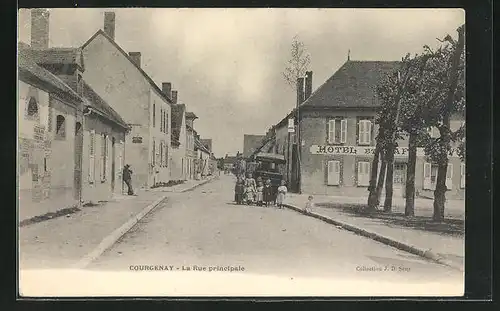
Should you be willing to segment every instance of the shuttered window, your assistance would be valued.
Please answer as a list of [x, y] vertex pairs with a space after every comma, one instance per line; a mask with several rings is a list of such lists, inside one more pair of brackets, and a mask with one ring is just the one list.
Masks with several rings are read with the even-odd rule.
[[102, 135], [101, 136], [101, 151], [100, 164], [100, 168], [101, 182], [102, 182], [106, 181], [107, 175], [107, 170], [108, 152], [109, 146], [108, 139], [108, 135], [104, 134]]
[[423, 189], [426, 190], [431, 190], [431, 163], [426, 162], [424, 163], [423, 182]]
[[358, 124], [359, 129], [358, 134], [358, 143], [361, 145], [369, 145], [371, 142], [371, 130], [372, 124], [370, 120], [360, 120]]
[[334, 161], [328, 161], [327, 164], [327, 185], [339, 185], [340, 181], [340, 161]]
[[165, 133], [168, 134], [169, 132], [169, 124], [168, 120], [169, 116], [168, 112], [165, 112]]
[[370, 171], [370, 162], [360, 161], [358, 163], [357, 182], [358, 186], [367, 186], [369, 185]]
[[95, 132], [93, 129], [90, 133], [89, 146], [89, 174], [88, 179], [89, 183], [94, 183], [95, 176]]
[[152, 165], [154, 166], [156, 162], [155, 160], [156, 156], [156, 146], [154, 138], [152, 141]]
[[156, 105], [157, 104], [153, 103], [152, 119], [152, 121], [153, 127], [155, 127], [156, 123]]
[[169, 148], [168, 144], [165, 144], [165, 166], [168, 167], [169, 163], [169, 156], [168, 151], [169, 153]]
[[447, 167], [446, 182], [446, 186], [448, 190], [452, 190], [453, 186], [453, 181], [452, 183], [453, 177], [453, 164], [451, 164], [449, 163]]
[[461, 173], [460, 186], [462, 189], [465, 188], [465, 183], [466, 175], [465, 164], [463, 163], [461, 163], [460, 168]]
[[327, 135], [329, 144], [341, 143], [345, 143], [346, 142], [347, 134], [347, 120], [345, 119], [335, 118], [337, 119], [332, 119], [328, 120], [328, 131]]

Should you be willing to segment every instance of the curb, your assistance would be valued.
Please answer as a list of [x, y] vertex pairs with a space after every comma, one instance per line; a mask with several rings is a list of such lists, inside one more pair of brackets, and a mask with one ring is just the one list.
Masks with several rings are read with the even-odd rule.
[[184, 189], [178, 192], [178, 193], [182, 193], [194, 190], [195, 189], [210, 182], [215, 179], [217, 179], [217, 177], [212, 177], [214, 178], [208, 179], [190, 188]]
[[150, 204], [137, 214], [133, 216], [125, 223], [103, 239], [99, 245], [92, 251], [86, 255], [79, 261], [72, 268], [79, 269], [84, 269], [90, 264], [98, 258], [107, 250], [112, 246], [123, 236], [135, 225], [155, 208], [163, 201], [168, 197], [165, 195]]
[[436, 254], [428, 250], [424, 250], [408, 244], [377, 234], [343, 222], [338, 221], [326, 216], [312, 212], [308, 213], [298, 207], [287, 204], [282, 204], [287, 208], [308, 216], [319, 219], [327, 223], [342, 227], [342, 228], [362, 236], [366, 237], [409, 253], [411, 253], [449, 267], [462, 272], [464, 271], [462, 266], [442, 258]]

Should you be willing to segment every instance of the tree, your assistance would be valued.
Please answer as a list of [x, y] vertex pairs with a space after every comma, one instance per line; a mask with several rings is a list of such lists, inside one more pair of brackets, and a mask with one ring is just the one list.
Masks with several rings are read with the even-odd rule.
[[454, 40], [448, 34], [443, 41], [439, 40], [444, 43], [438, 50], [434, 52], [429, 49], [427, 52], [435, 57], [436, 65], [435, 82], [442, 87], [444, 100], [438, 102], [437, 109], [437, 121], [435, 125], [438, 128], [440, 136], [436, 139], [430, 141], [425, 148], [426, 153], [438, 166], [438, 170], [436, 184], [436, 188], [434, 192], [434, 210], [433, 217], [435, 221], [442, 221], [444, 218], [444, 212], [446, 197], [446, 179], [448, 164], [448, 156], [452, 151], [452, 144], [459, 142], [459, 149], [464, 149], [465, 143], [463, 138], [465, 133], [465, 125], [455, 132], [452, 132], [450, 126], [450, 118], [453, 113], [465, 113], [465, 107], [465, 24], [457, 29], [458, 35], [458, 40]]
[[297, 79], [304, 76], [310, 64], [310, 55], [307, 51], [305, 46], [303, 42], [299, 40], [299, 38], [297, 35], [293, 37], [291, 47], [291, 58], [288, 60], [288, 64], [285, 69], [283, 73], [283, 77], [285, 81], [289, 84], [292, 89], [296, 90], [297, 84]]

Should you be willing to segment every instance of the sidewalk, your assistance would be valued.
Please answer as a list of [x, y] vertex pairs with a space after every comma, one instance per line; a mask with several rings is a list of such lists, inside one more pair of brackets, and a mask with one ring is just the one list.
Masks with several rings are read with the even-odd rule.
[[[391, 223], [384, 219], [379, 219], [345, 212], [341, 209], [337, 208], [327, 207], [329, 203], [335, 202], [335, 204], [360, 204], [360, 200], [366, 200], [366, 198], [349, 198], [337, 197], [315, 196], [314, 201], [317, 206], [310, 216], [321, 219], [338, 226], [381, 242], [457, 268], [463, 270], [465, 253], [464, 236], [456, 235], [449, 235], [405, 226], [401, 224]], [[307, 195], [288, 194], [285, 202], [291, 208], [301, 213], [307, 200]], [[416, 216], [427, 216], [428, 212], [428, 205], [420, 199], [417, 199], [415, 203], [415, 212]], [[446, 208], [449, 209], [451, 214], [455, 217], [461, 214], [459, 204], [447, 204]], [[399, 207], [392, 209], [397, 213], [401, 208]], [[432, 207], [432, 200], [429, 205]]]
[[184, 192], [189, 191], [209, 182], [214, 179], [219, 178], [219, 176], [217, 175], [213, 175], [200, 180], [186, 180], [184, 183], [176, 185], [169, 187], [161, 187], [150, 189], [145, 190], [145, 191], [150, 192], [165, 192], [180, 193]]
[[[131, 226], [144, 217], [146, 212], [164, 202], [162, 199], [167, 199], [168, 194], [163, 192], [138, 190], [137, 196], [117, 195], [110, 201], [100, 205], [84, 207], [78, 212], [28, 225], [19, 228], [19, 259], [20, 269], [69, 268], [77, 264], [103, 252], [106, 245], [110, 245], [120, 238], [129, 225]], [[187, 191], [210, 181], [211, 179], [191, 183], [177, 190]]]

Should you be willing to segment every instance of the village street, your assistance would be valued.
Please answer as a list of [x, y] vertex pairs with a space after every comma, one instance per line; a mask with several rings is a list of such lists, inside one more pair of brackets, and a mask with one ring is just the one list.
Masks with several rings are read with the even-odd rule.
[[[430, 262], [388, 246], [287, 209], [282, 209], [233, 205], [234, 176], [223, 175], [218, 179], [191, 191], [170, 196], [167, 203], [163, 204], [143, 219], [98, 259], [87, 268], [99, 271], [136, 271], [157, 265], [182, 271], [183, 267], [224, 266], [243, 267], [245, 273], [256, 275], [273, 275], [287, 277], [347, 277], [351, 279], [413, 283], [440, 282], [461, 282], [462, 273], [447, 267]], [[371, 271], [378, 268], [382, 269], [394, 267], [397, 271]]]

